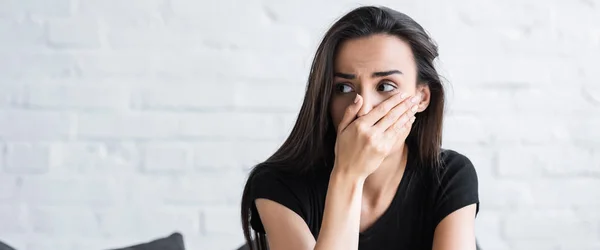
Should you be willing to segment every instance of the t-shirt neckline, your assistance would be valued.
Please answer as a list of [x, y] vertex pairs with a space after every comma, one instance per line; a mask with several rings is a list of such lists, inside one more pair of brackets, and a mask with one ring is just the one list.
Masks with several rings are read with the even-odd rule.
[[407, 157], [407, 162], [405, 167], [404, 172], [399, 183], [397, 187], [396, 192], [390, 204], [386, 209], [382, 215], [369, 227], [362, 232], [359, 232], [359, 239], [370, 237], [374, 233], [384, 224], [385, 224], [388, 219], [391, 215], [397, 208], [400, 201], [400, 195], [404, 189], [406, 184], [408, 180], [409, 171], [412, 171], [412, 165], [413, 161], [410, 151]]

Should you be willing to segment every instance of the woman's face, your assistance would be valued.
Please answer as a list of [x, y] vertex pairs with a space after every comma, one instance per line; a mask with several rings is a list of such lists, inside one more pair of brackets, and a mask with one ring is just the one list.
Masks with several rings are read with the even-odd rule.
[[429, 91], [422, 84], [417, 89], [417, 75], [416, 66], [410, 46], [398, 37], [380, 34], [362, 38], [350, 40], [341, 44], [335, 59], [334, 68], [334, 87], [331, 99], [330, 112], [336, 130], [343, 117], [345, 110], [353, 101], [356, 95], [360, 94], [363, 99], [363, 105], [357, 116], [366, 115], [371, 109], [396, 93], [402, 92], [410, 95], [414, 95], [420, 92], [423, 101], [419, 108], [419, 112], [424, 109], [429, 98]]

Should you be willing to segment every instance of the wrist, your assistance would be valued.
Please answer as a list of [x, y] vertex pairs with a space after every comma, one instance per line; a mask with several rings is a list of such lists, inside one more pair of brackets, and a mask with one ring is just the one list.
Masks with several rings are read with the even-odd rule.
[[350, 182], [356, 184], [363, 184], [367, 177], [349, 170], [351, 167], [342, 168], [337, 166], [335, 164], [330, 177], [333, 180], [337, 181]]

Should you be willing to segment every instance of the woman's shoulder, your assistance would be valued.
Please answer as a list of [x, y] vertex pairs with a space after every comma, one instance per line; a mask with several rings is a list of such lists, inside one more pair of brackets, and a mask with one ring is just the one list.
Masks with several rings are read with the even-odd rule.
[[454, 150], [448, 149], [441, 149], [441, 158], [442, 164], [437, 170], [434, 180], [431, 186], [433, 207], [432, 213], [433, 225], [438, 225], [441, 220], [451, 213], [470, 204], [476, 204], [476, 215], [479, 211], [479, 202], [478, 179], [475, 167], [467, 156]]
[[439, 169], [439, 173], [442, 177], [446, 176], [447, 177], [451, 177], [457, 174], [463, 173], [473, 175], [476, 177], [476, 172], [475, 167], [471, 161], [466, 155], [451, 149], [441, 149], [441, 159], [442, 163]]
[[313, 170], [301, 171], [294, 169], [274, 166], [258, 165], [251, 175], [249, 181], [252, 186], [262, 187], [268, 190], [275, 188], [284, 188], [289, 191], [296, 192], [302, 192], [308, 189], [314, 188], [317, 183], [327, 182], [328, 174], [322, 170]]

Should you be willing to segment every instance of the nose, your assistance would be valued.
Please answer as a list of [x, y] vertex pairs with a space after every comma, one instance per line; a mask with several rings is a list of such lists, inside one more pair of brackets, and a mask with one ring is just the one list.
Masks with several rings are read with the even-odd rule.
[[374, 107], [379, 104], [380, 100], [374, 96], [371, 95], [367, 93], [356, 93], [361, 95], [362, 99], [363, 99], [362, 106], [358, 112], [357, 115], [359, 117], [363, 116], [369, 113], [372, 109]]

